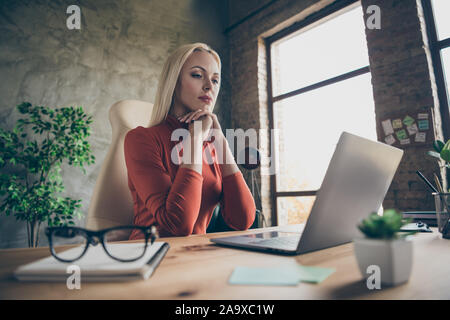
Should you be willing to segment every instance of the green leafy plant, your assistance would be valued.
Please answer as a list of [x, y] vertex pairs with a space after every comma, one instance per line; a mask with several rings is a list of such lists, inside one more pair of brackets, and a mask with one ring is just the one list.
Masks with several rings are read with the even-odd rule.
[[37, 247], [39, 240], [39, 230], [41, 223], [45, 222], [50, 226], [74, 225], [74, 217], [81, 217], [81, 200], [74, 200], [68, 197], [62, 197], [61, 194], [64, 190], [61, 174], [61, 166], [65, 160], [70, 165], [80, 167], [85, 174], [84, 166], [95, 163], [95, 158], [91, 153], [90, 145], [86, 139], [90, 134], [90, 125], [92, 121], [92, 117], [85, 114], [82, 108], [66, 107], [54, 109], [43, 106], [34, 106], [30, 103], [24, 102], [16, 108], [25, 117], [18, 120], [12, 131], [0, 129], [0, 211], [8, 215], [13, 214], [17, 220], [27, 222], [28, 246]]
[[443, 162], [443, 166], [448, 167], [446, 168], [450, 167], [450, 140], [449, 140], [445, 143], [439, 140], [437, 140], [433, 143], [433, 147], [434, 151], [428, 151], [427, 154], [436, 158], [441, 162]]
[[[395, 239], [399, 237], [399, 232], [402, 226], [406, 224], [411, 222], [411, 220], [405, 219], [402, 218], [402, 214], [398, 212], [394, 209], [388, 209], [384, 211], [382, 217], [375, 212], [371, 213], [368, 218], [364, 219], [358, 226], [358, 228], [365, 236], [369, 238], [382, 239]], [[413, 232], [403, 232], [400, 235], [401, 237], [415, 233]]]
[[[437, 140], [433, 143], [433, 151], [428, 151], [427, 154], [437, 159], [440, 167], [443, 171], [441, 171], [441, 175], [447, 175], [447, 168], [450, 168], [450, 138], [445, 144], [443, 141]], [[446, 180], [445, 182], [442, 176], [440, 184], [444, 188], [442, 189], [447, 190], [446, 185]], [[448, 175], [447, 178], [448, 180]]]

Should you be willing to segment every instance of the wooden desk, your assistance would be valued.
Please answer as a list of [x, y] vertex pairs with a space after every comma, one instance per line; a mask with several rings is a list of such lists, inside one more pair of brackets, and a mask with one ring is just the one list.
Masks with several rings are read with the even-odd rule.
[[[241, 232], [221, 233], [175, 238], [163, 238], [172, 245], [165, 258], [149, 280], [124, 283], [90, 283], [81, 281], [81, 290], [68, 290], [65, 283], [29, 283], [16, 281], [12, 275], [13, 270], [18, 266], [49, 255], [48, 248], [22, 249], [8, 249], [0, 250], [0, 299], [181, 299], [288, 299], [450, 299], [450, 293], [450, 241], [442, 239], [435, 229], [433, 233], [422, 233], [414, 236], [414, 259], [411, 277], [408, 283], [396, 287], [377, 290], [369, 290], [359, 271], [353, 252], [353, 243], [297, 256], [284, 256], [220, 247], [209, 242], [209, 238], [233, 234], [246, 234], [261, 231], [260, 229]], [[335, 268], [336, 272], [320, 284], [300, 283], [296, 286], [248, 286], [228, 284], [228, 279], [236, 266], [274, 266], [287, 260], [294, 260], [303, 265]], [[292, 231], [296, 226], [266, 228], [266, 230]]]

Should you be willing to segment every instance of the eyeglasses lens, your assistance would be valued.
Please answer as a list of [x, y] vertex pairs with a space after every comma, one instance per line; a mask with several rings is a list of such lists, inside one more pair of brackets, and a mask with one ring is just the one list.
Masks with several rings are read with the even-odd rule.
[[125, 238], [128, 239], [129, 235], [133, 234], [135, 239], [145, 239], [145, 233], [141, 229], [133, 228], [124, 228], [120, 229], [112, 230], [104, 234], [104, 241], [105, 247], [109, 254], [113, 257], [120, 260], [125, 261], [131, 261], [136, 260], [142, 257], [147, 249], [146, 246], [145, 240], [140, 241], [133, 244], [133, 246], [127, 247], [126, 251], [119, 243], [114, 243], [115, 241], [122, 240]]
[[[66, 227], [68, 228], [54, 229], [51, 235], [53, 247], [58, 246], [59, 249], [55, 249], [55, 253], [57, 257], [63, 260], [74, 260], [79, 258], [83, 253], [85, 249], [87, 240], [85, 233], [81, 230], [74, 228]], [[77, 244], [76, 248], [73, 248], [73, 246], [66, 248], [60, 248], [60, 246]]]

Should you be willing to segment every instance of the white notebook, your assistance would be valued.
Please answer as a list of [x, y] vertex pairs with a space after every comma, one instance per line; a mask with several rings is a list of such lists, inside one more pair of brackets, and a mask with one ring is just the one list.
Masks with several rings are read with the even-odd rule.
[[[74, 265], [79, 267], [81, 282], [86, 281], [125, 281], [143, 279], [148, 279], [159, 264], [169, 249], [169, 244], [165, 242], [155, 242], [148, 247], [143, 257], [136, 261], [132, 262], [122, 262], [115, 260], [108, 256], [101, 245], [94, 246], [90, 246], [84, 256], [80, 259], [70, 263], [64, 263], [57, 260], [52, 256], [47, 257], [25, 265], [21, 266], [15, 270], [14, 275], [18, 280], [25, 281], [66, 281], [73, 271], [73, 268], [68, 268]], [[118, 243], [109, 245], [114, 247], [113, 249], [116, 254], [123, 250], [125, 252], [132, 250], [137, 246], [142, 246], [142, 244], [136, 243]], [[70, 251], [79, 251], [80, 247], [76, 247], [63, 252], [70, 255]]]

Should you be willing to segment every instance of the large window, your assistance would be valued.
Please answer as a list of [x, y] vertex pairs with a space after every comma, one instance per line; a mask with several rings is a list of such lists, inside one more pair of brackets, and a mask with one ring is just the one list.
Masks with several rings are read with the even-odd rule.
[[347, 7], [328, 7], [292, 30], [284, 31], [268, 39], [269, 83], [269, 93], [271, 97], [272, 121], [273, 128], [278, 129], [278, 140], [275, 148], [279, 161], [279, 171], [273, 176], [274, 202], [277, 220], [272, 222], [279, 225], [302, 223], [306, 221], [340, 135], [344, 130], [376, 141], [376, 126], [372, 86], [365, 32], [363, 12], [359, 2], [347, 1]]
[[422, 4], [424, 11], [430, 48], [433, 62], [438, 91], [444, 134], [446, 140], [450, 138], [450, 128], [449, 105], [450, 92], [449, 88], [450, 80], [450, 0], [423, 0]]

